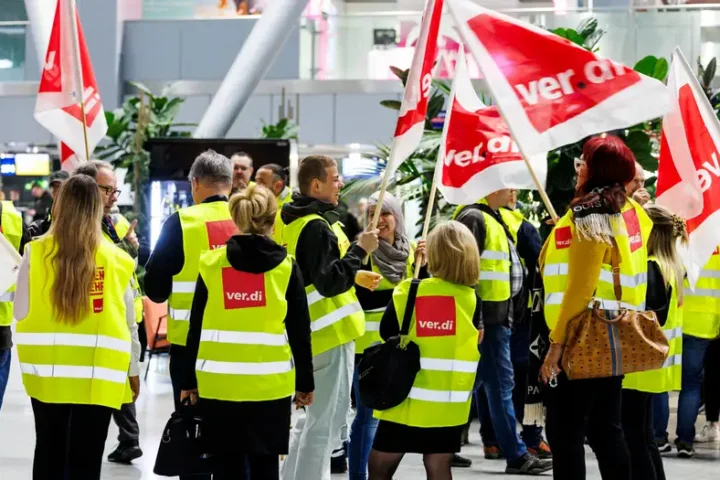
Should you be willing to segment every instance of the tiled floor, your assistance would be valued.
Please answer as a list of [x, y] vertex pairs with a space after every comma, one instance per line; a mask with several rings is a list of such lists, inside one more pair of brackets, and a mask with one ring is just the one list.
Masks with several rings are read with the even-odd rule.
[[[11, 373], [11, 379], [0, 417], [0, 480], [27, 480], [31, 478], [34, 437], [34, 428], [32, 412], [15, 364]], [[132, 466], [121, 466], [105, 463], [102, 478], [111, 480], [160, 479], [152, 471], [160, 433], [169, 416], [172, 403], [170, 385], [165, 361], [161, 360], [157, 371], [151, 371], [147, 384], [143, 384], [143, 390], [138, 405], [138, 412], [142, 433], [142, 445], [145, 455]], [[697, 458], [690, 460], [681, 460], [672, 456], [666, 457], [665, 466], [668, 479], [716, 480], [720, 478], [720, 459], [716, 446], [702, 448]], [[454, 479], [476, 479], [482, 477], [490, 477], [498, 479], [515, 478], [503, 475], [504, 462], [483, 460], [478, 434], [471, 438], [472, 444], [462, 451], [475, 462], [471, 468], [454, 470]], [[418, 456], [408, 456], [401, 466], [396, 479], [424, 479], [422, 463]], [[601, 479], [594, 458], [588, 454], [588, 479]], [[106, 454], [114, 447], [116, 430], [112, 424], [110, 437], [106, 445]], [[335, 475], [334, 479], [341, 479], [343, 475]]]

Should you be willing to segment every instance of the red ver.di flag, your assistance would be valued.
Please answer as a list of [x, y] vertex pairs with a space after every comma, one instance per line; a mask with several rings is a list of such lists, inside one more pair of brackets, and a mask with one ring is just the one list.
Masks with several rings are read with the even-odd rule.
[[[533, 189], [537, 188], [519, 150], [497, 108], [485, 106], [474, 91], [468, 72], [464, 51], [461, 46], [457, 60], [450, 102], [451, 107], [447, 113], [438, 163], [438, 169], [441, 173], [438, 183], [438, 187], [447, 201], [452, 204], [472, 204], [501, 188]], [[546, 153], [530, 157], [530, 163], [540, 180], [544, 185], [547, 171]]]
[[680, 50], [676, 48], [673, 54], [668, 83], [672, 98], [672, 109], [663, 119], [663, 134], [660, 152], [657, 192], [657, 202], [687, 220], [690, 244], [684, 256], [690, 285], [694, 287], [701, 272], [720, 242], [720, 123], [702, 88], [699, 84], [692, 69]]
[[388, 162], [386, 175], [391, 176], [400, 164], [410, 156], [420, 143], [424, 130], [428, 104], [428, 99], [432, 84], [432, 70], [435, 62], [437, 47], [437, 40], [443, 5], [443, 0], [428, 0], [423, 16], [420, 33], [416, 46], [405, 89], [404, 95]]
[[461, 36], [476, 60], [498, 106], [522, 152], [530, 157], [580, 140], [592, 134], [624, 128], [662, 115], [668, 111], [670, 103], [666, 87], [660, 82], [610, 60], [599, 58], [589, 51], [543, 29], [479, 6], [468, 0], [448, 0], [448, 5]]
[[83, 113], [81, 109], [81, 97], [84, 104], [88, 149], [90, 154], [107, 132], [107, 125], [96, 81], [76, 6], [74, 0], [58, 0], [38, 93], [35, 110], [35, 119], [67, 146], [62, 153], [63, 161], [63, 169], [71, 169], [72, 165], [65, 165], [75, 160], [86, 160], [85, 140], [83, 130]]

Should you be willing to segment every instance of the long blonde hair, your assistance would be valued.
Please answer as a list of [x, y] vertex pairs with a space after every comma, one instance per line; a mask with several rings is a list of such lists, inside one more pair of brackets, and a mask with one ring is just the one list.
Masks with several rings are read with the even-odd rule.
[[277, 203], [274, 194], [264, 186], [259, 184], [252, 184], [240, 192], [232, 196], [229, 201], [229, 207], [232, 219], [240, 232], [246, 234], [271, 235], [277, 210]]
[[649, 205], [644, 208], [653, 222], [653, 227], [648, 242], [648, 254], [656, 257], [667, 286], [673, 280], [679, 305], [683, 304], [684, 292], [683, 282], [685, 274], [685, 268], [678, 252], [678, 243], [687, 244], [688, 240], [687, 230], [685, 221], [665, 208], [657, 205]]
[[51, 300], [56, 316], [55, 321], [72, 325], [80, 323], [90, 311], [90, 291], [96, 268], [95, 255], [102, 236], [101, 226], [103, 207], [97, 183], [89, 176], [81, 174], [72, 176], [62, 184], [52, 208], [52, 222], [48, 235], [53, 235], [55, 246], [46, 260], [55, 271], [55, 280], [51, 288]]
[[451, 221], [437, 225], [428, 236], [427, 242], [428, 262], [428, 270], [435, 277], [460, 285], [473, 286], [478, 283], [480, 271], [480, 255], [475, 238], [466, 226], [456, 221]]

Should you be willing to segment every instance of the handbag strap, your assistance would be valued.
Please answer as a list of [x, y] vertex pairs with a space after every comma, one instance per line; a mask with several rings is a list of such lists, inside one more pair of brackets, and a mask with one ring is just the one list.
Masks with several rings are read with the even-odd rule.
[[622, 301], [622, 287], [621, 283], [620, 274], [619, 248], [614, 238], [611, 238], [612, 243], [611, 256], [611, 263], [613, 280], [613, 284], [615, 296], [619, 303]]
[[405, 310], [401, 329], [400, 336], [405, 336], [408, 334], [415, 306], [415, 303], [419, 286], [421, 281], [420, 279], [413, 279], [410, 288]]

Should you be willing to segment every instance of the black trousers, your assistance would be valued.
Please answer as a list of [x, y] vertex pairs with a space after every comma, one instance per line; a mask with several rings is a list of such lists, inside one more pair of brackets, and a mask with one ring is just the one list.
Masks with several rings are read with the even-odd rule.
[[720, 421], [720, 339], [716, 339], [710, 343], [707, 350], [704, 365], [704, 392], [707, 422], [716, 422]]
[[[177, 411], [181, 408], [180, 397], [185, 374], [186, 348], [182, 346], [172, 345], [170, 351], [170, 363], [169, 368], [174, 397], [175, 410]], [[210, 480], [211, 477], [206, 475], [196, 475], [192, 476], [179, 476], [180, 480]]]
[[554, 388], [545, 388], [547, 410], [546, 425], [547, 438], [553, 452], [554, 480], [585, 480], [586, 473], [584, 441], [586, 436], [597, 458], [602, 480], [631, 480], [631, 467], [630, 456], [621, 425], [621, 397], [622, 377], [570, 381], [562, 373], [558, 378], [558, 386]]
[[652, 401], [652, 394], [633, 390], [623, 389], [622, 394], [622, 426], [632, 461], [632, 478], [646, 480], [666, 480], [661, 456], [654, 439]]
[[45, 403], [33, 398], [31, 401], [35, 419], [36, 443], [33, 467], [33, 480], [99, 480], [101, 476], [101, 468], [105, 442], [108, 431], [112, 409], [108, 407], [94, 405], [56, 404]]
[[[235, 456], [221, 456], [217, 461], [213, 480], [279, 480], [279, 455], [237, 455]], [[194, 479], [198, 477], [191, 477]]]

